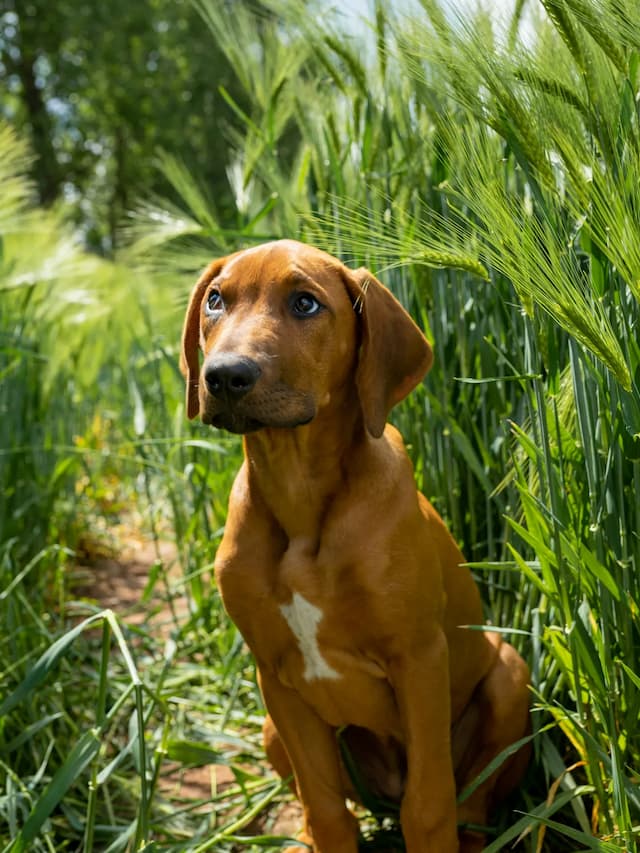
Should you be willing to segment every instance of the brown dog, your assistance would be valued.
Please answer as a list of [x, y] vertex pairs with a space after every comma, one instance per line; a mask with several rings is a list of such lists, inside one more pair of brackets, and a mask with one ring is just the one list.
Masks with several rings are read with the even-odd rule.
[[[411, 466], [398, 431], [386, 423], [388, 412], [418, 384], [432, 363], [430, 344], [394, 297], [366, 270], [352, 271], [323, 251], [292, 241], [277, 241], [213, 261], [194, 288], [185, 321], [181, 365], [187, 381], [188, 417], [201, 413], [203, 422], [244, 435], [245, 460], [233, 486], [225, 532], [215, 563], [223, 603], [257, 659], [260, 685], [269, 714], [264, 727], [267, 755], [283, 778], [293, 774], [306, 819], [302, 840], [318, 853], [357, 853], [357, 823], [344, 801], [355, 797], [341, 761], [335, 730], [343, 727], [345, 741], [372, 793], [401, 802], [401, 823], [408, 853], [449, 853], [482, 850], [483, 836], [463, 826], [485, 826], [489, 807], [517, 783], [526, 763], [526, 749], [509, 758], [457, 808], [456, 795], [502, 750], [525, 735], [528, 728], [528, 670], [522, 659], [498, 634], [465, 629], [483, 622], [480, 596], [460, 552], [435, 510], [415, 488]], [[205, 356], [200, 370], [198, 350]]]

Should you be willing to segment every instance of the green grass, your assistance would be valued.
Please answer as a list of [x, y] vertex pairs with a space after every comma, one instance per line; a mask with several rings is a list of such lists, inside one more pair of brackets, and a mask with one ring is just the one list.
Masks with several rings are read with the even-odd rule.
[[[167, 153], [161, 161], [175, 200], [144, 200], [124, 227], [130, 248], [112, 264], [84, 255], [60, 211], [41, 212], [32, 206], [23, 172], [28, 154], [8, 129], [0, 132], [0, 178], [8, 189], [0, 200], [0, 484], [0, 850], [264, 850], [242, 837], [255, 812], [284, 794], [259, 759], [260, 704], [251, 662], [210, 585], [209, 574], [239, 453], [237, 441], [184, 421], [176, 343], [190, 284], [209, 257], [272, 237], [299, 236], [371, 269], [397, 293], [432, 339], [437, 360], [426, 382], [393, 416], [410, 447], [418, 484], [446, 518], [476, 573], [491, 621], [506, 628], [531, 665], [535, 757], [519, 794], [498, 816], [490, 850], [503, 849], [525, 831], [521, 851], [637, 850], [640, 829], [639, 636], [640, 424], [638, 301], [640, 294], [640, 131], [635, 95], [640, 85], [640, 16], [631, 0], [545, 0], [533, 43], [518, 41], [515, 24], [500, 37], [485, 14], [452, 21], [430, 0], [412, 22], [377, 2], [371, 21], [374, 50], [367, 51], [295, 0], [270, 3], [279, 21], [258, 17], [243, 3], [230, 19], [215, 0], [197, 3], [251, 98], [251, 112], [238, 111], [245, 126], [225, 140], [238, 207], [235, 222], [216, 222], [199, 181]], [[74, 599], [71, 553], [135, 509], [149, 538], [176, 541], [180, 581], [159, 558], [148, 584], [169, 601], [186, 592], [190, 614], [173, 621], [169, 643]], [[182, 766], [218, 761], [236, 767], [236, 785], [212, 796], [205, 811], [172, 802], [160, 782], [171, 760]]]

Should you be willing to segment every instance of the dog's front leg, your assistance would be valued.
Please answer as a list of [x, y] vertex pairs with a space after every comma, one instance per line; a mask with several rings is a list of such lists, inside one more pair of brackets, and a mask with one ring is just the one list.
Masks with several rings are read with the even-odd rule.
[[447, 642], [444, 633], [437, 631], [428, 643], [412, 647], [395, 657], [390, 667], [390, 676], [397, 699], [404, 731], [407, 760], [407, 780], [401, 806], [401, 822], [407, 853], [457, 853], [459, 848], [456, 825], [456, 790], [451, 756], [449, 671]]
[[267, 708], [288, 755], [293, 769], [298, 793], [304, 810], [306, 836], [302, 840], [311, 844], [314, 853], [356, 853], [358, 832], [356, 820], [346, 807], [341, 775], [339, 753], [334, 729], [321, 719], [313, 709], [303, 701], [297, 692], [283, 685], [275, 675], [259, 670], [259, 683]]

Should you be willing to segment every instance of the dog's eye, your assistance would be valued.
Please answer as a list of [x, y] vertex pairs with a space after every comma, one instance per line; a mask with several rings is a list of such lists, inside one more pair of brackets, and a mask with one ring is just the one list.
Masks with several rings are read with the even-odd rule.
[[205, 313], [207, 316], [211, 316], [221, 312], [224, 306], [221, 294], [218, 289], [213, 289], [209, 294], [205, 306]]
[[293, 313], [298, 316], [305, 317], [313, 316], [321, 310], [322, 306], [318, 300], [312, 295], [306, 292], [295, 294], [291, 304]]

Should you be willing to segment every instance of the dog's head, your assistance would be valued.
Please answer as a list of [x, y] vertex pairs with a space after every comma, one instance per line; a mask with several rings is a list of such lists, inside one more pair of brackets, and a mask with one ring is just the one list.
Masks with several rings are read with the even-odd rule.
[[[432, 364], [432, 350], [422, 333], [392, 294], [365, 269], [351, 271], [337, 259], [313, 247], [290, 240], [281, 240], [232, 254], [212, 262], [195, 285], [188, 308], [182, 338], [181, 368], [187, 383], [187, 411], [190, 419], [201, 413], [202, 421], [240, 434], [263, 428], [291, 428], [311, 422], [337, 392], [354, 387], [354, 403], [360, 404], [367, 429], [375, 437], [381, 436], [389, 411], [417, 385]], [[198, 351], [204, 356], [201, 368]]]

